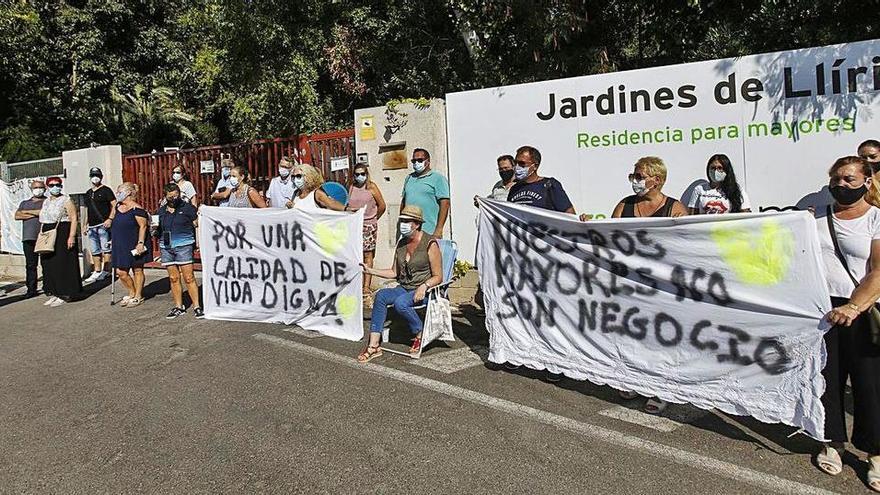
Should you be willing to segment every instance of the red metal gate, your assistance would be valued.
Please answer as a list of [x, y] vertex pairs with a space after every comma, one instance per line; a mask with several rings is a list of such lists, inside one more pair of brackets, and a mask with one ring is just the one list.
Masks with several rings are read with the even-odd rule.
[[[163, 195], [162, 189], [171, 179], [171, 171], [178, 165], [182, 166], [199, 195], [199, 203], [211, 205], [210, 195], [220, 177], [220, 164], [221, 154], [230, 154], [236, 164], [246, 166], [251, 176], [252, 186], [264, 193], [271, 180], [277, 173], [277, 164], [284, 155], [316, 166], [321, 170], [326, 180], [332, 180], [346, 184], [350, 176], [350, 171], [355, 162], [354, 128], [330, 133], [260, 140], [224, 145], [219, 145], [167, 152], [125, 156], [123, 162], [123, 177], [125, 181], [137, 183], [141, 189], [139, 201], [148, 211], [155, 212]], [[331, 159], [344, 156], [349, 158], [349, 168], [331, 173]], [[214, 161], [214, 173], [200, 173], [200, 161]]]

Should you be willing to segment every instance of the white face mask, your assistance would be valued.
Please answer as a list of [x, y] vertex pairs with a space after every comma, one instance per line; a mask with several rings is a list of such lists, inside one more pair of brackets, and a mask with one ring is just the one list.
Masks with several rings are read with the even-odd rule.
[[412, 224], [408, 222], [403, 222], [399, 224], [399, 230], [400, 234], [404, 237], [408, 237], [412, 234], [413, 230]]
[[636, 180], [631, 181], [631, 185], [633, 192], [639, 196], [643, 196], [648, 192], [648, 188], [646, 186], [646, 180], [642, 179], [641, 181], [634, 181]]
[[172, 175], [173, 180], [176, 182], [180, 181], [182, 177], [182, 173], [176, 172], [172, 174]]
[[426, 161], [420, 161], [422, 162], [417, 162], [413, 163], [413, 168], [416, 173], [421, 173], [425, 170], [426, 166]]
[[285, 178], [286, 178], [290, 175], [291, 171], [289, 168], [280, 167], [279, 169], [279, 173], [280, 177]]
[[724, 181], [727, 176], [726, 172], [722, 171], [724, 170], [720, 170], [714, 169], [711, 173], [712, 180], [719, 183]]
[[239, 178], [234, 176], [232, 176], [229, 178], [229, 182], [232, 187], [235, 187], [239, 185]]
[[97, 185], [101, 183], [102, 181], [102, 179], [101, 178], [97, 176], [94, 176], [90, 178], [92, 184]]
[[43, 197], [45, 192], [45, 188], [35, 188], [31, 190], [34, 197]]
[[303, 188], [305, 184], [305, 180], [302, 176], [298, 178], [294, 178], [293, 183], [296, 189], [301, 189]]

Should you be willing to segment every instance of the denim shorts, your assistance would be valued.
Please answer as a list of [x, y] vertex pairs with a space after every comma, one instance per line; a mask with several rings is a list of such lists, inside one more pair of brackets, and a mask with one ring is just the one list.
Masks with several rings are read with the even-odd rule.
[[161, 260], [162, 266], [181, 265], [192, 264], [194, 259], [193, 253], [195, 245], [193, 243], [188, 245], [171, 248], [160, 247]]
[[111, 253], [110, 238], [110, 232], [102, 225], [97, 226], [88, 227], [87, 234], [89, 242], [91, 255], [102, 254], [107, 254]]

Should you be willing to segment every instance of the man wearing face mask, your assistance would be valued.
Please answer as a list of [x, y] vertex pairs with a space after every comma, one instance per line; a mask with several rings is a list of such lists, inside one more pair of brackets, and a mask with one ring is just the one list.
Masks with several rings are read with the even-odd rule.
[[110, 244], [110, 229], [115, 213], [116, 200], [114, 191], [109, 187], [102, 184], [103, 174], [100, 168], [94, 167], [90, 170], [90, 179], [92, 186], [84, 195], [87, 212], [88, 229], [87, 234], [94, 272], [83, 282], [88, 283], [106, 279], [110, 274], [104, 270], [105, 266], [109, 270], [111, 249]]
[[218, 181], [214, 191], [211, 196], [211, 199], [216, 202], [218, 207], [224, 207], [228, 206], [230, 193], [233, 188], [230, 181], [230, 175], [231, 171], [234, 166], [234, 162], [229, 158], [223, 158], [221, 161], [221, 177]]
[[427, 150], [416, 148], [413, 152], [411, 161], [414, 171], [407, 177], [404, 185], [400, 211], [409, 205], [418, 206], [424, 215], [423, 231], [437, 238], [442, 238], [444, 228], [449, 212], [449, 184], [445, 177], [432, 171], [431, 168], [430, 155]]
[[552, 177], [542, 177], [538, 175], [538, 169], [541, 163], [541, 153], [536, 148], [529, 146], [522, 146], [517, 151], [514, 169], [514, 177], [516, 182], [510, 189], [508, 196], [508, 201], [516, 203], [554, 211], [575, 214], [575, 210], [561, 183]]
[[[510, 155], [502, 155], [497, 158], [497, 167], [500, 180], [493, 185], [491, 192], [487, 197], [494, 200], [503, 201], [507, 201], [510, 189], [515, 183], [514, 178], [514, 157]], [[476, 195], [474, 198], [474, 205], [478, 206]]]
[[45, 185], [43, 181], [36, 180], [31, 183], [32, 198], [21, 202], [14, 216], [15, 220], [22, 220], [22, 241], [24, 254], [26, 262], [26, 283], [27, 291], [24, 297], [29, 298], [37, 296], [37, 268], [40, 256], [34, 252], [36, 240], [40, 231], [39, 215], [45, 198]]
[[278, 176], [273, 178], [271, 181], [266, 194], [267, 203], [269, 208], [286, 208], [287, 203], [291, 201], [294, 195], [295, 189], [291, 175], [293, 164], [287, 157], [282, 157], [278, 165]]

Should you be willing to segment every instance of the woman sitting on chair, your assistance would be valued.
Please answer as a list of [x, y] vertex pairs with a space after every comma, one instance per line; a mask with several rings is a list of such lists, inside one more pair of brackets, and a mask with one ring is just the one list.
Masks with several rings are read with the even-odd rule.
[[370, 334], [368, 345], [358, 357], [358, 362], [365, 363], [383, 354], [380, 346], [382, 332], [387, 313], [387, 306], [393, 305], [396, 312], [405, 319], [414, 338], [409, 352], [414, 354], [420, 352], [423, 323], [413, 306], [425, 303], [427, 291], [443, 282], [441, 251], [436, 241], [430, 234], [422, 232], [423, 216], [420, 208], [409, 204], [401, 211], [398, 221], [400, 237], [391, 268], [382, 270], [375, 269], [362, 265], [364, 273], [383, 278], [396, 279], [399, 285], [393, 288], [382, 288], [375, 296], [372, 311]]

